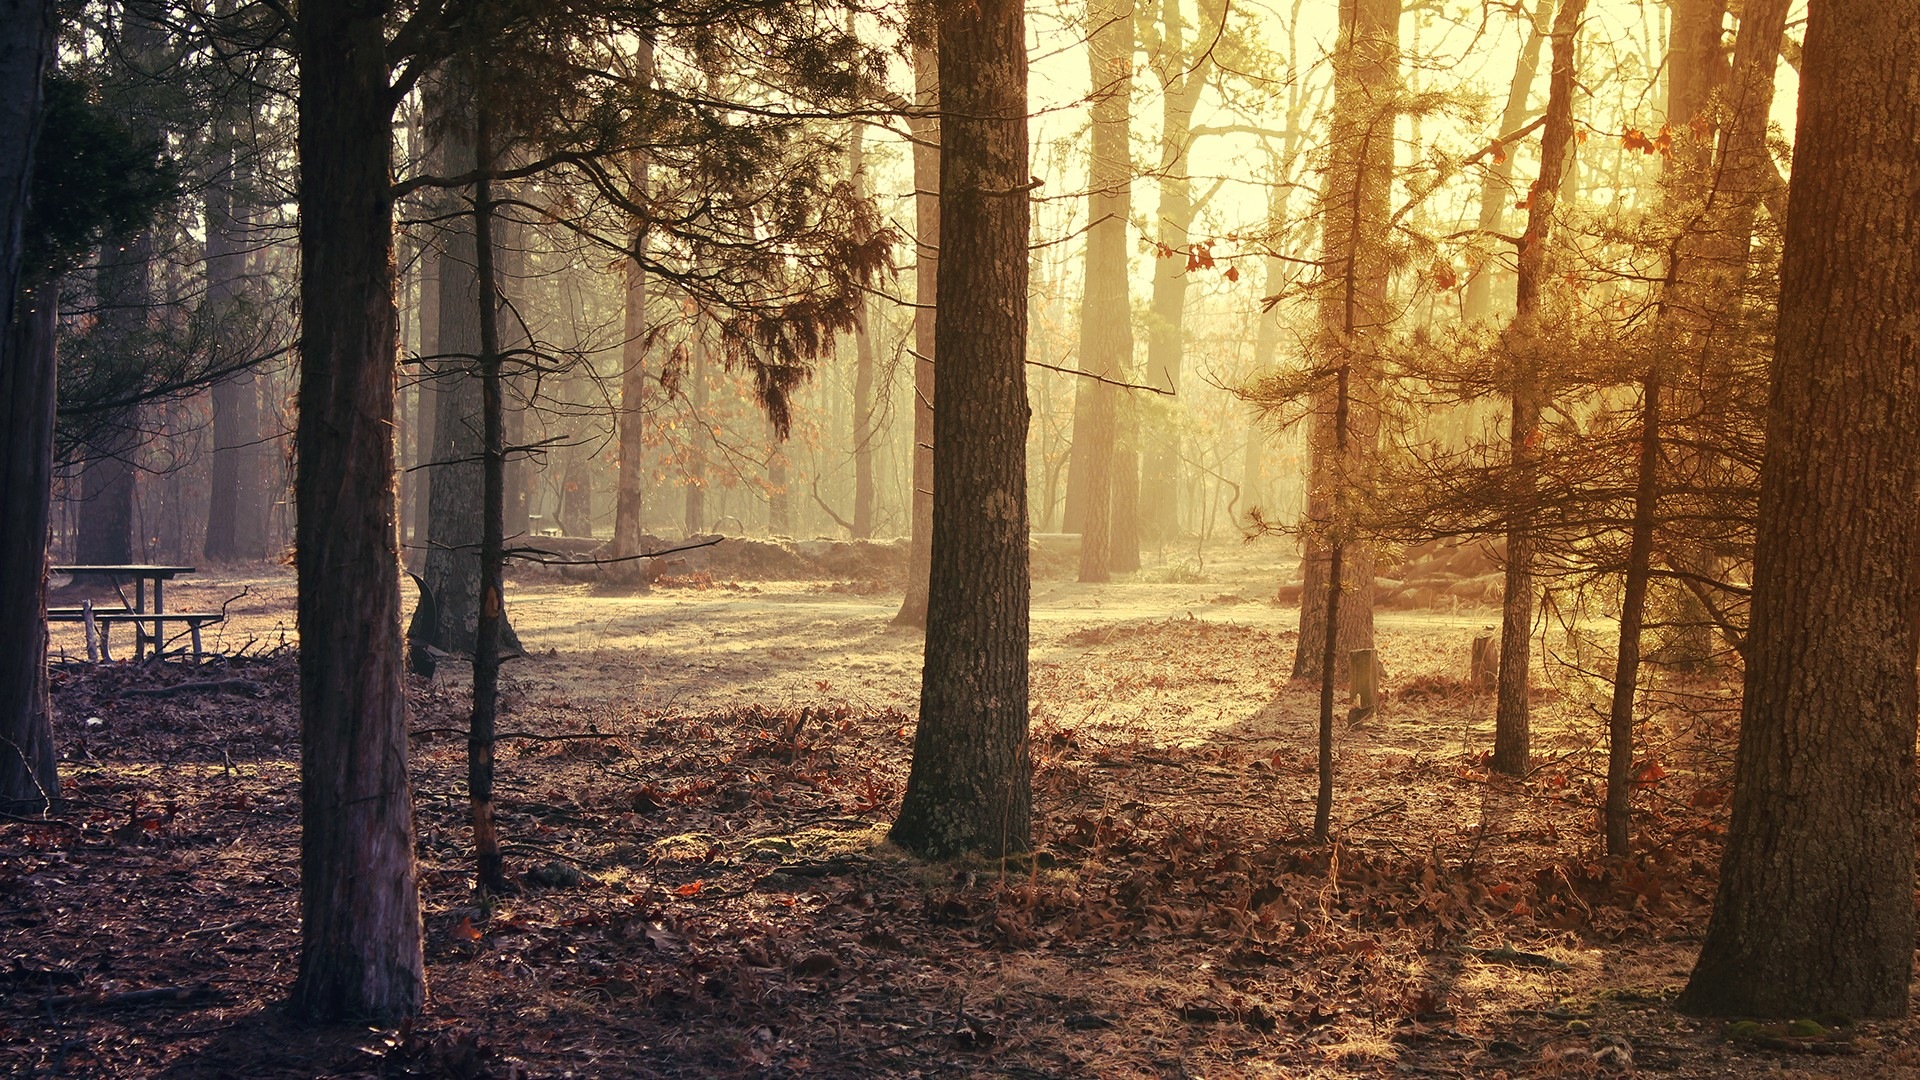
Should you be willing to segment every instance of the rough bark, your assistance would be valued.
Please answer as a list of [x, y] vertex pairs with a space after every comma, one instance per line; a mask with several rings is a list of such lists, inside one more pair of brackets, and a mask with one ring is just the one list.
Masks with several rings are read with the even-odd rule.
[[[1370, 483], [1378, 438], [1379, 376], [1372, 352], [1391, 315], [1387, 301], [1390, 267], [1386, 234], [1394, 157], [1392, 97], [1399, 71], [1399, 0], [1340, 0], [1340, 38], [1335, 51], [1333, 116], [1327, 173], [1320, 209], [1325, 280], [1319, 295], [1319, 341], [1329, 366], [1350, 365], [1346, 454], [1333, 453], [1335, 403], [1331, 389], [1317, 394], [1310, 429], [1309, 489], [1300, 626], [1292, 674], [1296, 679], [1319, 679], [1322, 641], [1328, 620], [1329, 529], [1343, 527], [1333, 520], [1335, 486], [1363, 493]], [[1344, 554], [1344, 599], [1338, 615], [1340, 653], [1373, 647], [1374, 552], [1362, 537], [1349, 537]]]
[[[135, 529], [136, 469], [133, 461], [140, 448], [141, 409], [134, 406], [118, 409], [98, 427], [95, 439], [86, 449], [88, 459], [81, 474], [81, 498], [75, 556], [81, 564], [124, 564], [136, 561]], [[151, 229], [143, 229], [133, 237], [102, 252], [95, 278], [100, 305], [99, 332], [115, 355], [111, 362], [132, 365], [145, 345], [147, 325], [154, 303], [151, 280], [154, 240]]]
[[1531, 650], [1534, 597], [1533, 570], [1538, 471], [1539, 420], [1547, 394], [1548, 361], [1541, 331], [1541, 292], [1547, 273], [1553, 218], [1574, 137], [1573, 102], [1576, 72], [1575, 39], [1587, 0], [1564, 0], [1553, 23], [1550, 89], [1542, 140], [1540, 173], [1527, 195], [1528, 221], [1519, 243], [1516, 279], [1516, 313], [1503, 342], [1509, 374], [1510, 423], [1506, 566], [1492, 769], [1512, 775], [1522, 775], [1529, 767]]
[[295, 1013], [316, 1021], [411, 1015], [423, 1005], [425, 988], [408, 762], [407, 711], [402, 672], [392, 421], [397, 337], [393, 261], [390, 142], [391, 102], [381, 10], [336, 0], [311, 0], [300, 7], [301, 339], [296, 504], [302, 734], [302, 948], [292, 1001]]
[[926, 626], [932, 543], [935, 427], [934, 417], [937, 280], [941, 248], [941, 125], [934, 111], [940, 100], [940, 68], [937, 43], [929, 42], [914, 46], [916, 114], [911, 118], [915, 196], [916, 292], [912, 480], [912, 518], [907, 580], [903, 604], [894, 621], [904, 626]]
[[1811, 8], [1803, 59], [1793, 183], [1790, 190], [1754, 571], [1753, 603], [1733, 804], [1714, 911], [1700, 957], [1678, 1005], [1696, 1014], [1776, 1016], [1900, 1016], [1908, 1012], [1915, 925], [1913, 819], [1915, 719], [1915, 492], [1920, 466], [1920, 349], [1911, 315], [1920, 300], [1920, 1], [1830, 0]]
[[911, 851], [939, 859], [973, 852], [996, 855], [1027, 850], [1031, 839], [1031, 766], [1028, 737], [1029, 578], [1025, 446], [1029, 416], [1025, 372], [1029, 222], [1025, 20], [1022, 0], [983, 0], [939, 9], [940, 97], [946, 119], [943, 130], [941, 225], [944, 265], [938, 283], [935, 459], [933, 548], [920, 712], [910, 776], [892, 838]]
[[[1087, 17], [1091, 35], [1088, 56], [1093, 98], [1091, 166], [1083, 296], [1080, 325], [1080, 370], [1106, 380], [1123, 380], [1131, 363], [1133, 349], [1128, 272], [1128, 221], [1131, 213], [1130, 102], [1133, 43], [1132, 0], [1088, 0]], [[1110, 580], [1117, 402], [1116, 386], [1093, 378], [1078, 379], [1073, 442], [1069, 460], [1069, 503], [1079, 481], [1082, 543], [1078, 580], [1086, 583]]]
[[13, 814], [44, 807], [59, 795], [46, 667], [45, 571], [51, 492], [55, 371], [52, 345], [54, 289], [44, 288], [30, 294], [23, 288], [23, 241], [41, 119], [41, 83], [52, 62], [55, 15], [51, 0], [0, 0], [0, 739], [0, 809]]
[[59, 288], [46, 284], [30, 290], [6, 288], [14, 302], [14, 322], [0, 330], [0, 454], [0, 812], [18, 814], [49, 812], [60, 801], [46, 660], [48, 639], [45, 611], [45, 587], [53, 457], [56, 370], [54, 340]]

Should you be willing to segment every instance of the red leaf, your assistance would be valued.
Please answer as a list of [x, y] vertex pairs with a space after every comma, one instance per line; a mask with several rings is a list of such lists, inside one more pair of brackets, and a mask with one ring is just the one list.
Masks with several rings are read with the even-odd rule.
[[690, 883], [681, 886], [675, 889], [675, 895], [681, 897], [692, 897], [700, 894], [704, 887], [704, 879], [698, 879]]
[[1226, 280], [1230, 282], [1237, 282], [1240, 275], [1236, 266], [1230, 265], [1225, 273]]

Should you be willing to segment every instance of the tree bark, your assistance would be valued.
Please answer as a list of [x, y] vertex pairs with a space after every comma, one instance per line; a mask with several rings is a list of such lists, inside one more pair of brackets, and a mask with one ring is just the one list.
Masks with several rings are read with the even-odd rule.
[[41, 86], [54, 54], [55, 11], [51, 0], [0, 0], [0, 735], [7, 743], [0, 757], [0, 810], [16, 814], [47, 808], [59, 795], [46, 667], [45, 574], [51, 495], [55, 378], [53, 343], [56, 288], [25, 289], [23, 243], [41, 119]]
[[941, 217], [940, 196], [942, 177], [941, 124], [935, 111], [940, 101], [940, 63], [937, 43], [929, 42], [914, 45], [916, 115], [911, 118], [915, 196], [916, 291], [912, 479], [912, 515], [907, 582], [902, 606], [894, 621], [899, 625], [926, 626], [932, 543], [935, 427], [934, 416], [937, 282], [941, 248]]
[[[1386, 234], [1394, 157], [1392, 89], [1398, 77], [1400, 0], [1340, 0], [1340, 37], [1335, 53], [1333, 118], [1326, 183], [1320, 210], [1326, 280], [1319, 289], [1320, 346], [1332, 365], [1350, 365], [1346, 455], [1333, 453], [1335, 404], [1331, 390], [1316, 395], [1310, 434], [1308, 525], [1305, 535], [1300, 626], [1292, 674], [1295, 679], [1319, 679], [1322, 641], [1331, 614], [1327, 605], [1330, 551], [1324, 534], [1345, 524], [1332, 521], [1335, 485], [1363, 491], [1370, 483], [1377, 443], [1380, 382], [1372, 341], [1384, 332], [1390, 316], [1387, 294], [1391, 268]], [[1345, 598], [1339, 613], [1339, 653], [1373, 647], [1374, 556], [1371, 545], [1359, 536], [1348, 536], [1344, 553]]]
[[1087, 0], [1087, 19], [1091, 36], [1087, 52], [1093, 99], [1091, 167], [1083, 297], [1080, 326], [1080, 370], [1100, 378], [1078, 379], [1073, 447], [1069, 459], [1069, 501], [1079, 479], [1082, 544], [1078, 579], [1084, 583], [1110, 580], [1118, 390], [1106, 380], [1122, 380], [1131, 364], [1133, 349], [1128, 271], [1128, 221], [1131, 213], [1130, 102], [1133, 43], [1133, 0]]
[[1920, 475], [1920, 354], [1910, 314], [1920, 307], [1920, 4], [1915, 0], [1831, 0], [1811, 7], [1804, 54], [1754, 569], [1753, 605], [1732, 813], [1714, 911], [1702, 951], [1678, 1006], [1694, 1014], [1776, 1016], [1899, 1016], [1908, 1013], [1915, 924], [1913, 820], [1915, 719], [1915, 491]]
[[424, 1002], [425, 986], [408, 763], [407, 709], [402, 674], [392, 419], [397, 345], [391, 202], [391, 101], [381, 9], [337, 0], [311, 0], [300, 7], [299, 112], [302, 331], [296, 491], [302, 735], [302, 950], [291, 1002], [296, 1013], [314, 1021], [412, 1015]]
[[941, 230], [944, 264], [938, 283], [936, 398], [934, 535], [921, 704], [911, 774], [892, 838], [909, 850], [937, 859], [975, 852], [994, 856], [1028, 849], [1031, 839], [1031, 766], [1028, 737], [1029, 578], [1025, 454], [1028, 419], [1025, 360], [1030, 209], [1025, 20], [1022, 0], [981, 0], [939, 8], [940, 98], [946, 119], [943, 130]]
[[[52, 476], [56, 387], [55, 329], [59, 288], [47, 283], [31, 290], [14, 289], [14, 323], [4, 328], [4, 352], [0, 352], [0, 812], [19, 814], [50, 812], [60, 801], [47, 668], [48, 635], [45, 614], [45, 587]], [[8, 60], [0, 56], [0, 75]]]
[[1564, 0], [1553, 23], [1550, 91], [1542, 139], [1540, 172], [1527, 197], [1529, 220], [1520, 240], [1517, 262], [1516, 315], [1505, 336], [1504, 349], [1512, 378], [1506, 567], [1492, 770], [1522, 776], [1529, 767], [1531, 642], [1534, 596], [1533, 569], [1541, 410], [1547, 397], [1545, 345], [1541, 331], [1541, 292], [1548, 270], [1547, 258], [1554, 216], [1574, 135], [1572, 102], [1576, 78], [1575, 39], [1587, 0]]

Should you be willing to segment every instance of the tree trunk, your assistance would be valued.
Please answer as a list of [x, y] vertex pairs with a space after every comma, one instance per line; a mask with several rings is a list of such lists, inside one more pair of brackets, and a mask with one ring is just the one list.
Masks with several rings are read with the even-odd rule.
[[[213, 440], [209, 494], [203, 555], [215, 563], [265, 558], [265, 511], [261, 503], [259, 394], [252, 372], [240, 372], [215, 384], [211, 391]], [[213, 136], [218, 146], [210, 166], [204, 203], [206, 304], [217, 326], [248, 314], [241, 308], [246, 296], [246, 242], [243, 222], [250, 217], [239, 205], [233, 147], [234, 125], [225, 121], [215, 124]]]
[[[1130, 102], [1133, 41], [1132, 0], [1088, 0], [1087, 17], [1091, 36], [1088, 58], [1093, 93], [1092, 152], [1083, 297], [1080, 326], [1080, 370], [1103, 379], [1122, 380], [1131, 364], [1133, 348], [1128, 273], [1128, 221], [1131, 209]], [[1109, 581], [1117, 408], [1117, 387], [1091, 378], [1078, 379], [1073, 447], [1069, 462], [1069, 496], [1080, 478], [1082, 538], [1079, 581]]]
[[1753, 580], [1753, 604], [1732, 812], [1715, 907], [1699, 959], [1678, 1006], [1694, 1014], [1771, 1016], [1899, 1016], [1908, 1013], [1915, 925], [1913, 820], [1915, 720], [1915, 488], [1920, 472], [1920, 386], [1909, 314], [1920, 302], [1920, 1], [1828, 0], [1811, 8], [1804, 54]]
[[[863, 299], [859, 305], [855, 321], [855, 370], [852, 407], [853, 413], [852, 449], [855, 477], [852, 536], [855, 540], [872, 538], [875, 497], [874, 465], [875, 357], [869, 326], [869, 304]], [[862, 124], [857, 121], [852, 124], [849, 139], [850, 170], [856, 200], [867, 197]]]
[[944, 266], [938, 282], [936, 435], [934, 533], [920, 714], [910, 777], [892, 839], [911, 851], [939, 859], [974, 852], [991, 856], [1027, 850], [1031, 839], [1031, 767], [1028, 738], [1029, 577], [1025, 458], [1028, 418], [1025, 371], [1029, 223], [1025, 18], [1022, 0], [983, 0], [939, 8], [940, 98], [944, 110], [941, 221]]
[[[1186, 259], [1196, 207], [1186, 161], [1193, 140], [1192, 120], [1201, 93], [1212, 74], [1216, 43], [1229, 6], [1221, 0], [1202, 0], [1199, 7], [1201, 18], [1189, 52], [1182, 30], [1185, 18], [1176, 0], [1161, 0], [1160, 46], [1152, 64], [1163, 87], [1159, 168], [1158, 239], [1162, 252], [1173, 253], [1154, 260], [1151, 320], [1149, 324], [1145, 381], [1178, 393], [1184, 360], [1184, 319], [1187, 289], [1191, 278]], [[1142, 465], [1140, 476], [1141, 530], [1149, 541], [1164, 541], [1178, 531], [1179, 476], [1182, 468], [1179, 425], [1180, 401], [1176, 398], [1151, 426], [1159, 429], [1150, 434], [1137, 430]]]
[[[1546, 30], [1554, 21], [1557, 0], [1538, 0], [1530, 20], [1530, 28], [1520, 50], [1499, 125], [1499, 134], [1503, 136], [1519, 129], [1525, 124], [1532, 87], [1537, 77], [1540, 49]], [[1500, 230], [1508, 206], [1515, 201], [1512, 187], [1513, 155], [1508, 152], [1496, 155], [1487, 167], [1481, 190], [1478, 211], [1478, 228], [1483, 235]], [[1490, 260], [1474, 270], [1467, 282], [1463, 303], [1464, 318], [1470, 320], [1489, 318], [1493, 313], [1492, 285], [1495, 262]]]
[[[1333, 423], [1337, 406], [1330, 390], [1316, 395], [1310, 437], [1308, 527], [1305, 531], [1301, 620], [1292, 675], [1297, 679], [1319, 679], [1322, 644], [1330, 614], [1327, 604], [1330, 551], [1324, 534], [1346, 524], [1333, 521], [1335, 485], [1364, 491], [1370, 482], [1377, 445], [1380, 381], [1372, 346], [1392, 315], [1386, 300], [1391, 268], [1386, 234], [1394, 158], [1392, 89], [1398, 77], [1400, 0], [1340, 0], [1340, 38], [1335, 54], [1333, 120], [1327, 174], [1320, 210], [1326, 280], [1319, 289], [1320, 342], [1329, 366], [1350, 365], [1346, 454], [1335, 457]], [[1345, 597], [1338, 614], [1339, 654], [1373, 647], [1373, 550], [1363, 537], [1348, 535], [1344, 553]]]
[[912, 516], [908, 571], [903, 605], [894, 621], [899, 625], [926, 626], [933, 529], [935, 348], [936, 344], [936, 299], [942, 223], [940, 200], [942, 178], [941, 123], [934, 111], [940, 100], [940, 67], [936, 43], [914, 45], [916, 115], [911, 118], [916, 223], [914, 408], [912, 471]]
[[[134, 523], [136, 488], [134, 459], [140, 449], [141, 411], [137, 405], [118, 409], [99, 426], [97, 440], [87, 448], [88, 460], [82, 472], [77, 560], [86, 564], [127, 564], [135, 561]], [[96, 276], [100, 304], [100, 332], [117, 363], [134, 365], [147, 344], [149, 319], [154, 304], [151, 283], [154, 242], [151, 229], [143, 229], [130, 240], [102, 254]]]
[[57, 289], [46, 286], [29, 293], [23, 266], [23, 243], [41, 114], [42, 79], [52, 64], [56, 18], [51, 0], [0, 0], [0, 734], [10, 751], [0, 758], [0, 810], [18, 815], [46, 809], [59, 797], [46, 666], [45, 577], [51, 498], [56, 369], [53, 342]]
[[[627, 558], [643, 553], [643, 501], [646, 487], [644, 426], [649, 332], [646, 315], [647, 277], [641, 258], [647, 242], [647, 222], [636, 217], [628, 222], [628, 242], [633, 255], [625, 261], [624, 328], [622, 356], [621, 401], [618, 423], [619, 468], [612, 550], [616, 557]], [[650, 167], [644, 157], [636, 153], [627, 162], [630, 197], [636, 204], [645, 204]], [[653, 43], [639, 40], [634, 61], [634, 83], [643, 87], [652, 81], [654, 64]], [[620, 566], [620, 578], [643, 592], [647, 587], [647, 578], [636, 561]]]
[[1527, 197], [1528, 221], [1520, 240], [1517, 260], [1516, 313], [1503, 342], [1512, 377], [1505, 585], [1492, 769], [1511, 775], [1523, 775], [1529, 767], [1531, 638], [1534, 596], [1533, 567], [1541, 411], [1546, 398], [1544, 345], [1541, 331], [1540, 294], [1547, 275], [1553, 220], [1574, 135], [1572, 102], [1576, 77], [1575, 39], [1587, 0], [1564, 0], [1553, 24], [1550, 87], [1546, 119], [1543, 129], [1541, 170]]
[[[482, 594], [481, 550], [485, 525], [485, 444], [484, 387], [478, 368], [483, 351], [483, 305], [497, 303], [497, 297], [482, 290], [478, 272], [480, 257], [473, 214], [454, 214], [443, 224], [438, 272], [437, 344], [442, 358], [433, 379], [435, 462], [430, 486], [427, 548], [422, 577], [433, 602], [418, 608], [407, 637], [455, 655], [472, 656], [477, 638]], [[455, 176], [478, 169], [475, 144], [472, 77], [459, 69], [465, 60], [456, 62], [439, 91], [442, 111], [442, 166]], [[501, 633], [509, 648], [518, 644], [510, 622]]]
[[314, 1021], [412, 1015], [424, 1002], [425, 987], [408, 762], [407, 708], [402, 675], [392, 428], [397, 340], [390, 186], [391, 100], [381, 11], [335, 0], [311, 0], [300, 7], [300, 210], [302, 331], [296, 492], [302, 735], [302, 950], [291, 1002], [296, 1013]]
[[[473, 692], [468, 741], [468, 788], [475, 849], [477, 882], [484, 891], [499, 892], [506, 887], [493, 803], [496, 722], [498, 710], [503, 618], [503, 565], [506, 463], [501, 341], [498, 324], [499, 282], [495, 257], [492, 183], [483, 173], [474, 185], [474, 228], [481, 295], [479, 375], [483, 399], [483, 524], [480, 554], [481, 589], [473, 663]], [[495, 167], [489, 113], [483, 105], [475, 119], [476, 160], [483, 170]]]
[[[0, 812], [18, 815], [50, 812], [60, 801], [48, 679], [45, 588], [51, 495], [56, 387], [55, 334], [59, 288], [48, 284], [30, 290], [10, 289], [15, 322], [4, 328], [4, 352], [0, 352]], [[12, 75], [4, 67], [13, 59], [0, 52], [0, 75]]]
[[688, 537], [704, 535], [707, 527], [707, 509], [705, 505], [707, 454], [708, 352], [705, 334], [696, 324], [689, 368], [691, 425], [684, 507], [684, 527]]

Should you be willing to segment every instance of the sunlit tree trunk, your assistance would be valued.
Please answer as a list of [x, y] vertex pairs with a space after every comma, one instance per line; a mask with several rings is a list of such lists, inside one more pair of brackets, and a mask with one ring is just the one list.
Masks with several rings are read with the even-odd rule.
[[[643, 553], [644, 535], [642, 508], [646, 485], [644, 419], [648, 370], [647, 275], [640, 257], [647, 243], [648, 223], [636, 217], [628, 222], [627, 240], [634, 256], [624, 261], [625, 290], [620, 413], [617, 425], [619, 464], [612, 549], [615, 557], [628, 558]], [[629, 198], [638, 205], [644, 203], [649, 181], [649, 163], [636, 152], [627, 162]], [[643, 39], [637, 44], [632, 81], [643, 87], [653, 80], [654, 44]], [[648, 581], [637, 562], [623, 566], [620, 577], [644, 591]]]
[[[852, 453], [855, 471], [855, 486], [852, 535], [854, 539], [868, 539], [872, 537], [875, 499], [874, 463], [875, 357], [869, 325], [869, 305], [863, 300], [859, 305], [854, 325], [855, 363], [852, 409]], [[856, 199], [867, 197], [862, 124], [854, 122], [849, 137], [849, 169]]]
[[392, 101], [381, 10], [335, 0], [310, 0], [299, 7], [301, 312], [296, 534], [301, 691], [301, 956], [291, 1000], [295, 1014], [318, 1021], [411, 1015], [424, 1003], [425, 984], [408, 761], [407, 708], [402, 673], [392, 421], [397, 337], [390, 186]]
[[[1300, 625], [1292, 677], [1317, 680], [1321, 675], [1322, 640], [1330, 617], [1327, 602], [1330, 551], [1324, 535], [1334, 527], [1334, 485], [1344, 485], [1363, 495], [1370, 481], [1378, 430], [1379, 378], [1372, 353], [1391, 316], [1386, 298], [1390, 274], [1386, 232], [1394, 155], [1392, 93], [1399, 71], [1399, 0], [1340, 0], [1340, 39], [1335, 52], [1333, 120], [1326, 181], [1320, 207], [1325, 281], [1318, 290], [1320, 337], [1326, 351], [1351, 367], [1347, 454], [1337, 459], [1333, 453], [1335, 404], [1331, 390], [1316, 394], [1310, 434], [1309, 491]], [[1370, 544], [1355, 536], [1346, 542], [1343, 561], [1344, 595], [1338, 622], [1340, 652], [1373, 647], [1373, 554]]]
[[914, 407], [912, 470], [912, 522], [905, 598], [894, 622], [911, 626], [926, 626], [933, 528], [935, 348], [936, 295], [941, 246], [941, 124], [934, 111], [940, 99], [940, 72], [937, 45], [930, 41], [914, 45], [916, 115], [911, 119], [916, 222]]
[[1523, 774], [1529, 767], [1531, 646], [1534, 593], [1533, 570], [1541, 411], [1546, 398], [1549, 357], [1541, 330], [1541, 292], [1546, 278], [1553, 220], [1574, 135], [1572, 104], [1576, 78], [1575, 39], [1587, 0], [1564, 0], [1553, 24], [1550, 92], [1542, 140], [1540, 175], [1529, 190], [1527, 226], [1520, 239], [1517, 261], [1516, 314], [1504, 337], [1503, 349], [1512, 381], [1507, 391], [1511, 402], [1505, 582], [1492, 769], [1512, 775]]
[[944, 113], [941, 200], [942, 271], [939, 277], [934, 535], [920, 712], [910, 776], [892, 838], [908, 850], [938, 859], [973, 852], [995, 855], [1026, 850], [1031, 844], [1031, 766], [1028, 737], [1028, 607], [1030, 590], [1025, 458], [1028, 417], [1025, 364], [1030, 209], [1025, 18], [1022, 0], [982, 0], [939, 8], [940, 96]]
[[[1499, 123], [1499, 133], [1504, 136], [1520, 129], [1526, 122], [1531, 91], [1537, 76], [1540, 52], [1546, 30], [1554, 21], [1557, 0], [1538, 0], [1529, 21], [1530, 26], [1516, 59], [1515, 68]], [[1516, 200], [1512, 183], [1513, 155], [1508, 151], [1496, 155], [1486, 168], [1479, 199], [1477, 228], [1484, 234], [1499, 231], [1507, 209]], [[1491, 260], [1475, 269], [1467, 281], [1463, 303], [1464, 316], [1467, 320], [1484, 319], [1493, 315], [1492, 281], [1495, 263]]]
[[1753, 604], [1732, 812], [1713, 914], [1702, 951], [1678, 1006], [1696, 1014], [1784, 1017], [1905, 1015], [1909, 1009], [1915, 930], [1913, 812], [1916, 721], [1915, 491], [1920, 479], [1920, 363], [1911, 314], [1920, 304], [1920, 1], [1826, 0], [1810, 9], [1803, 61], [1754, 568]]
[[[1092, 150], [1083, 298], [1080, 325], [1080, 370], [1105, 380], [1123, 380], [1131, 363], [1133, 348], [1129, 283], [1128, 222], [1131, 210], [1130, 101], [1133, 42], [1132, 0], [1088, 0], [1087, 16], [1090, 39], [1088, 58], [1093, 97]], [[1079, 581], [1104, 582], [1110, 578], [1117, 403], [1117, 387], [1091, 378], [1078, 379], [1069, 490], [1080, 483], [1082, 540]]]

